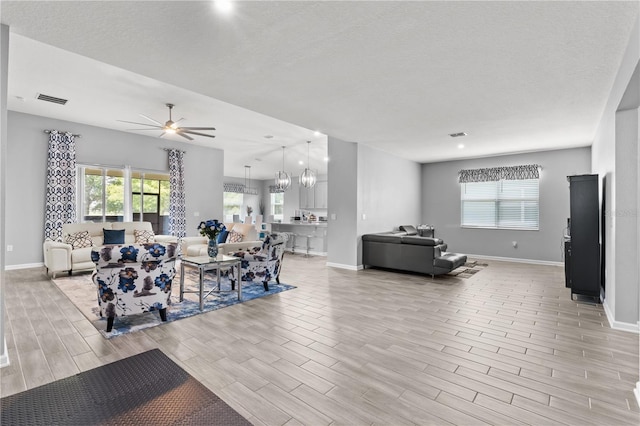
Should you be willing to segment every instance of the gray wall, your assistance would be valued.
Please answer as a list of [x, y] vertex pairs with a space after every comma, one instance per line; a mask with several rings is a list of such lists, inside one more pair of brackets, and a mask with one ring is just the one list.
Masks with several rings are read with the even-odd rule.
[[6, 205], [5, 196], [6, 192], [7, 138], [7, 101], [9, 40], [10, 34], [8, 25], [0, 25], [0, 367], [9, 363], [8, 355], [5, 350], [6, 346], [4, 327], [5, 327], [4, 318], [4, 293], [5, 255]]
[[332, 137], [328, 137], [328, 153], [330, 160], [328, 167], [328, 219], [327, 248], [328, 252], [327, 261], [330, 264], [356, 268], [357, 264], [357, 183], [358, 147], [356, 143], [342, 141]]
[[615, 151], [616, 173], [614, 196], [616, 201], [614, 218], [617, 231], [615, 237], [615, 253], [619, 254], [614, 257], [616, 276], [616, 286], [618, 291], [622, 291], [623, 297], [616, 298], [615, 311], [617, 320], [627, 323], [635, 323], [638, 319], [638, 278], [636, 266], [640, 259], [638, 251], [638, 240], [637, 233], [631, 230], [637, 230], [638, 170], [636, 166], [638, 159], [638, 112], [638, 108], [616, 112], [616, 146]]
[[361, 235], [366, 233], [388, 231], [404, 224], [417, 224], [420, 218], [420, 198], [421, 194], [420, 177], [420, 165], [413, 161], [401, 159], [379, 150], [329, 137], [329, 156], [328, 203], [328, 263], [356, 269], [361, 267]]
[[[637, 114], [634, 122], [633, 112], [621, 112], [638, 108], [640, 81], [638, 69], [640, 62], [640, 18], [637, 18], [627, 49], [621, 63], [596, 133], [592, 148], [592, 170], [603, 178], [602, 189], [605, 195], [605, 270], [605, 309], [614, 326], [636, 331], [640, 315], [638, 295], [638, 266], [630, 268], [617, 258], [628, 254], [636, 250], [635, 261], [637, 265], [638, 227], [638, 213], [637, 206], [626, 206], [625, 193], [639, 194], [640, 185], [637, 179], [635, 184], [624, 177], [632, 170], [637, 170], [639, 162], [637, 151], [638, 140], [637, 127]], [[636, 235], [635, 243], [631, 242], [629, 235]]]
[[357, 208], [358, 265], [362, 265], [361, 235], [365, 234], [392, 230], [397, 228], [401, 225], [418, 225], [421, 218], [421, 165], [413, 161], [399, 158], [382, 151], [362, 145], [358, 145], [358, 176], [357, 186], [358, 199]]
[[[531, 260], [547, 262], [563, 262], [562, 239], [569, 211], [569, 191], [566, 176], [590, 173], [590, 148], [573, 149], [550, 151], [427, 164], [423, 165], [422, 182], [423, 187], [422, 206], [422, 222], [435, 225], [436, 237], [442, 238], [449, 246], [449, 250], [466, 254]], [[538, 164], [542, 166], [542, 172], [540, 180], [540, 229], [536, 231], [526, 231], [460, 228], [461, 215], [460, 186], [457, 180], [458, 170], [517, 165], [522, 164]], [[512, 241], [517, 241], [517, 249], [512, 246]]]
[[[187, 236], [197, 236], [197, 226], [202, 218], [221, 217], [223, 198], [223, 151], [164, 139], [139, 135], [10, 111], [8, 117], [7, 175], [12, 177], [6, 191], [6, 244], [14, 245], [14, 251], [7, 253], [6, 265], [33, 265], [43, 263], [42, 251], [46, 180], [47, 148], [48, 135], [43, 133], [43, 129], [56, 129], [82, 135], [76, 141], [77, 163], [118, 166], [129, 165], [133, 168], [161, 171], [168, 171], [168, 157], [163, 148], [177, 148], [185, 151], [185, 169]], [[197, 211], [201, 216], [195, 217]]]

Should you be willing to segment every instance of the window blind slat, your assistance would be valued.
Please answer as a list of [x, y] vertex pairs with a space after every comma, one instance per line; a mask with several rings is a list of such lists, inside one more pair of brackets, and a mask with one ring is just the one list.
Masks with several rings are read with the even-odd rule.
[[539, 229], [539, 179], [525, 179], [521, 180], [507, 180], [487, 182], [469, 182], [461, 184], [461, 226], [470, 227], [514, 229]]

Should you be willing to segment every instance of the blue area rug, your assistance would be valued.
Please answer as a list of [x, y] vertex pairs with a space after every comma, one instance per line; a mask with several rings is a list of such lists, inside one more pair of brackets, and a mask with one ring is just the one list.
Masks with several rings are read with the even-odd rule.
[[[163, 324], [157, 311], [120, 317], [116, 317], [112, 331], [107, 334], [106, 330], [107, 318], [100, 318], [96, 290], [89, 274], [55, 278], [54, 282], [91, 322], [98, 331], [107, 339]], [[262, 283], [243, 283], [241, 302], [237, 297], [237, 289], [232, 291], [229, 280], [222, 276], [221, 281], [221, 292], [214, 292], [204, 299], [203, 311], [199, 310], [198, 293], [185, 293], [183, 302], [179, 302], [179, 275], [172, 282], [172, 291], [171, 304], [167, 309], [167, 322], [175, 321], [180, 319], [215, 310], [296, 288], [291, 285], [273, 282], [269, 283], [269, 291], [265, 292]], [[187, 270], [185, 278], [185, 290], [197, 290], [198, 275], [194, 270]], [[205, 293], [215, 285], [215, 280], [208, 275], [205, 279]]]

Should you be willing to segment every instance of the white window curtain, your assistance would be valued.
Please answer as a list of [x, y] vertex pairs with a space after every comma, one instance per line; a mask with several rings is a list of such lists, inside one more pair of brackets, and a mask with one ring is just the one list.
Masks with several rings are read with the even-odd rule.
[[128, 222], [133, 221], [132, 204], [132, 192], [131, 177], [132, 175], [131, 166], [125, 165], [123, 172], [124, 181], [124, 185], [123, 189], [124, 195], [123, 213], [124, 221]]
[[45, 239], [61, 241], [62, 237], [62, 225], [66, 223], [72, 223], [76, 221], [76, 160], [75, 137], [70, 133], [61, 133], [53, 129], [49, 134], [46, 202], [45, 217]]
[[184, 171], [184, 151], [172, 149], [168, 151], [170, 179], [170, 194], [169, 217], [169, 233], [174, 236], [181, 238], [186, 237], [186, 215], [185, 194]]

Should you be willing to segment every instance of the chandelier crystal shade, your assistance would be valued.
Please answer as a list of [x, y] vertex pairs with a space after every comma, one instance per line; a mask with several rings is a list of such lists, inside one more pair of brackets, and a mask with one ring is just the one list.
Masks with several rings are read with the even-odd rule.
[[282, 146], [283, 152], [282, 170], [275, 173], [275, 184], [277, 192], [284, 192], [291, 186], [292, 180], [290, 174], [284, 171], [285, 165], [284, 154], [285, 146]]
[[317, 178], [315, 172], [309, 168], [309, 149], [311, 141], [307, 141], [308, 145], [308, 157], [307, 166], [304, 170], [299, 177], [299, 184], [307, 188], [312, 188], [316, 184]]

